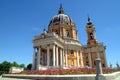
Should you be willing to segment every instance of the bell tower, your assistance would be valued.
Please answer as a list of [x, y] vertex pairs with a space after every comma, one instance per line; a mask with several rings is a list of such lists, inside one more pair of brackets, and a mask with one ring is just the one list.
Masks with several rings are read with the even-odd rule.
[[87, 37], [88, 37], [87, 43], [88, 47], [97, 46], [98, 45], [98, 41], [96, 39], [95, 27], [94, 26], [90, 20], [89, 16], [88, 18], [88, 22], [86, 26]]

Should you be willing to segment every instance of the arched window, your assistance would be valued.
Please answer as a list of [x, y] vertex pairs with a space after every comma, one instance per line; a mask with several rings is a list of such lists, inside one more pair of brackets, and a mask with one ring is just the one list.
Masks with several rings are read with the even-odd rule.
[[68, 30], [66, 30], [66, 37], [70, 37], [70, 34]]
[[90, 33], [90, 39], [94, 39], [94, 37], [92, 33]]

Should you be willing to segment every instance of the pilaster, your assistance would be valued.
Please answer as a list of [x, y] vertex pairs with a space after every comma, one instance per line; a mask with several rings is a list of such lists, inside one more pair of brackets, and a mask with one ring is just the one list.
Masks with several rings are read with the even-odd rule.
[[68, 67], [68, 60], [67, 49], [66, 52], [65, 56], [66, 60], [65, 59], [66, 63], [66, 67]]
[[88, 53], [89, 57], [89, 67], [92, 67], [92, 63], [91, 54], [90, 52]]
[[64, 48], [63, 50], [62, 59], [63, 63], [62, 61], [63, 67], [65, 66], [64, 63]]
[[81, 67], [83, 67], [83, 60], [82, 51], [80, 51], [80, 57]]
[[49, 50], [50, 52], [49, 47], [49, 45], [47, 45], [47, 66], [51, 65], [50, 64], [50, 55]]

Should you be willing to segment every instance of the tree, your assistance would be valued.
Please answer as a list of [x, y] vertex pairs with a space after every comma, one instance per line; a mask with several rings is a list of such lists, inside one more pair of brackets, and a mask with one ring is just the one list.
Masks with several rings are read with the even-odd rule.
[[12, 64], [12, 67], [19, 67], [19, 65], [17, 64], [18, 63], [14, 61]]
[[0, 75], [6, 73], [8, 73], [10, 68], [13, 67], [23, 67], [24, 69], [25, 71], [26, 69], [26, 68], [24, 64], [19, 64], [21, 65], [17, 64], [18, 63], [14, 61], [13, 63], [12, 63], [5, 61], [1, 63], [0, 64]]
[[24, 70], [27, 70], [26, 66], [24, 65], [26, 64], [21, 64], [18, 66], [24, 68]]
[[18, 66], [24, 68], [26, 66], [23, 64], [21, 64]]
[[31, 70], [32, 68], [32, 64], [31, 63], [27, 65], [27, 70]]
[[8, 73], [11, 66], [12, 66], [10, 62], [5, 61], [1, 63], [0, 66], [0, 75], [4, 73]]

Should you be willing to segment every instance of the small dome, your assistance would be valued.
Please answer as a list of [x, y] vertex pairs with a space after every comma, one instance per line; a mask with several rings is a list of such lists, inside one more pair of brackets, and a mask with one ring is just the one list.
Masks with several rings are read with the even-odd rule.
[[49, 25], [52, 23], [60, 22], [61, 21], [66, 23], [67, 24], [75, 25], [74, 24], [73, 20], [68, 16], [69, 15], [64, 14], [64, 10], [63, 9], [61, 5], [58, 11], [58, 14], [54, 16], [51, 20]]

